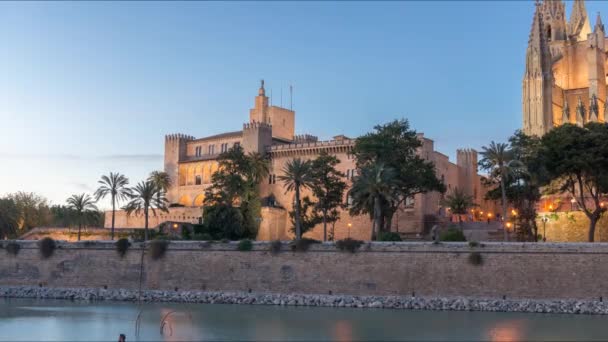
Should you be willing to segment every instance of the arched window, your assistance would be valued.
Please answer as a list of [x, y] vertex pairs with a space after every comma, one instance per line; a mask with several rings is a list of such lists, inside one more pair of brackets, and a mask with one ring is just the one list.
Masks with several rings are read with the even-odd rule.
[[551, 27], [552, 26], [548, 25], [547, 30], [547, 38], [550, 42], [552, 35], [551, 37], [552, 31]]

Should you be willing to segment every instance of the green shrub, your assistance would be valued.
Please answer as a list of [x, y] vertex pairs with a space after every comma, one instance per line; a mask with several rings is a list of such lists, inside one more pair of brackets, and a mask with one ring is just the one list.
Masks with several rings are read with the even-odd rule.
[[321, 243], [320, 241], [308, 238], [303, 238], [301, 239], [292, 241], [290, 245], [293, 252], [306, 252], [312, 244], [316, 244]]
[[183, 226], [181, 228], [181, 236], [183, 240], [190, 240], [192, 239], [192, 235], [190, 231], [187, 227]]
[[378, 234], [377, 241], [402, 241], [401, 237], [398, 233], [394, 232], [381, 232]]
[[167, 249], [170, 242], [169, 240], [161, 239], [156, 239], [158, 240], [154, 240], [150, 241], [149, 245], [150, 255], [151, 256], [153, 260], [157, 260], [163, 257]]
[[448, 229], [440, 234], [440, 240], [443, 241], [462, 242], [466, 241], [466, 238], [461, 230], [456, 228], [448, 228]]
[[481, 253], [477, 252], [471, 252], [469, 255], [468, 260], [471, 265], [478, 266], [483, 264], [483, 259]]
[[279, 240], [275, 240], [271, 242], [269, 246], [269, 250], [272, 255], [276, 255], [277, 254], [281, 251], [282, 247], [282, 242]]
[[128, 249], [131, 245], [131, 244], [128, 239], [124, 238], [121, 238], [115, 243], [116, 249], [118, 253], [121, 257], [124, 257]]
[[9, 254], [13, 255], [17, 255], [19, 252], [21, 247], [19, 243], [12, 241], [6, 245], [6, 249]]
[[207, 233], [196, 234], [196, 233], [192, 235], [192, 240], [201, 241], [212, 241], [213, 239], [211, 235]]
[[54, 240], [50, 237], [46, 237], [41, 240], [38, 241], [38, 244], [39, 250], [43, 258], [48, 258], [52, 256], [56, 248], [56, 244]]
[[359, 240], [356, 240], [351, 238], [347, 238], [345, 239], [339, 240], [335, 242], [336, 247], [340, 250], [342, 251], [346, 251], [351, 253], [355, 253], [364, 242]]
[[253, 247], [252, 241], [248, 239], [242, 239], [244, 240], [240, 240], [237, 246], [237, 250], [240, 251], [251, 251]]

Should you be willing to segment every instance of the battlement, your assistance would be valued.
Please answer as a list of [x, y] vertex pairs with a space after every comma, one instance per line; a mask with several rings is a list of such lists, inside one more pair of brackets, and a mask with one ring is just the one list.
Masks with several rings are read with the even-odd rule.
[[348, 139], [344, 139], [342, 140], [316, 141], [312, 142], [296, 142], [288, 144], [282, 144], [270, 146], [267, 149], [268, 152], [293, 151], [298, 150], [303, 150], [323, 148], [341, 147], [345, 147], [348, 149], [352, 148], [356, 140]]
[[194, 136], [178, 133], [174, 134], [165, 135], [165, 141], [171, 141], [184, 140], [191, 141], [189, 140], [194, 140]]
[[253, 122], [245, 123], [243, 125], [243, 130], [254, 129], [256, 128], [261, 129], [272, 129], [272, 125], [267, 123], [262, 122], [252, 121]]
[[295, 135], [294, 138], [294, 142], [297, 143], [304, 143], [317, 142], [319, 137], [308, 134], [302, 134], [300, 135]]

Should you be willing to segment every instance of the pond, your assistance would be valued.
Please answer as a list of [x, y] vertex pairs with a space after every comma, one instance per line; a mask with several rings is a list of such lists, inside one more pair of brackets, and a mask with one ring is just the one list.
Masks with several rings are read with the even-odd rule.
[[49, 340], [60, 341], [87, 340], [94, 341], [105, 340], [116, 341], [120, 333], [127, 335], [127, 341], [242, 340], [359, 341], [363, 340], [470, 341], [474, 340], [493, 341], [560, 340], [608, 340], [607, 317], [582, 315], [439, 311], [411, 311], [403, 310], [273, 306], [200, 304], [146, 303], [139, 306], [135, 303], [119, 302], [79, 302], [59, 300], [0, 299], [0, 340]]

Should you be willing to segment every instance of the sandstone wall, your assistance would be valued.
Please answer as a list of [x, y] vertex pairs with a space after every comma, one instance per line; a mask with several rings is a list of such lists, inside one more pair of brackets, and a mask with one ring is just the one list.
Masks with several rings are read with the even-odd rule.
[[[545, 229], [547, 241], [554, 242], [588, 242], [588, 236], [589, 220], [583, 212], [578, 211], [574, 211], [569, 213], [557, 213], [557, 218], [552, 218], [547, 221]], [[595, 242], [608, 242], [608, 215], [604, 215], [596, 225], [595, 238]], [[543, 236], [543, 221], [537, 218], [538, 233]], [[546, 213], [538, 213], [541, 216]]]
[[[229, 290], [277, 293], [387, 295], [445, 296], [466, 296], [550, 299], [560, 298], [577, 299], [596, 299], [608, 297], [608, 244], [512, 244], [490, 243], [474, 249], [463, 243], [455, 243], [435, 245], [428, 243], [375, 243], [363, 246], [360, 252], [353, 254], [338, 251], [333, 244], [314, 245], [307, 253], [296, 253], [286, 250], [274, 256], [269, 253], [267, 243], [255, 243], [253, 252], [236, 252], [236, 243], [224, 244], [211, 244], [204, 242], [172, 242], [163, 259], [154, 261], [147, 254], [144, 258], [143, 289]], [[0, 249], [0, 285], [36, 285], [55, 287], [138, 288], [140, 251], [138, 243], [131, 247], [124, 258], [119, 257], [111, 242], [60, 243], [53, 257], [42, 259], [34, 241], [23, 241], [21, 250], [16, 257]], [[475, 266], [468, 261], [472, 249], [481, 252], [483, 264]]]

